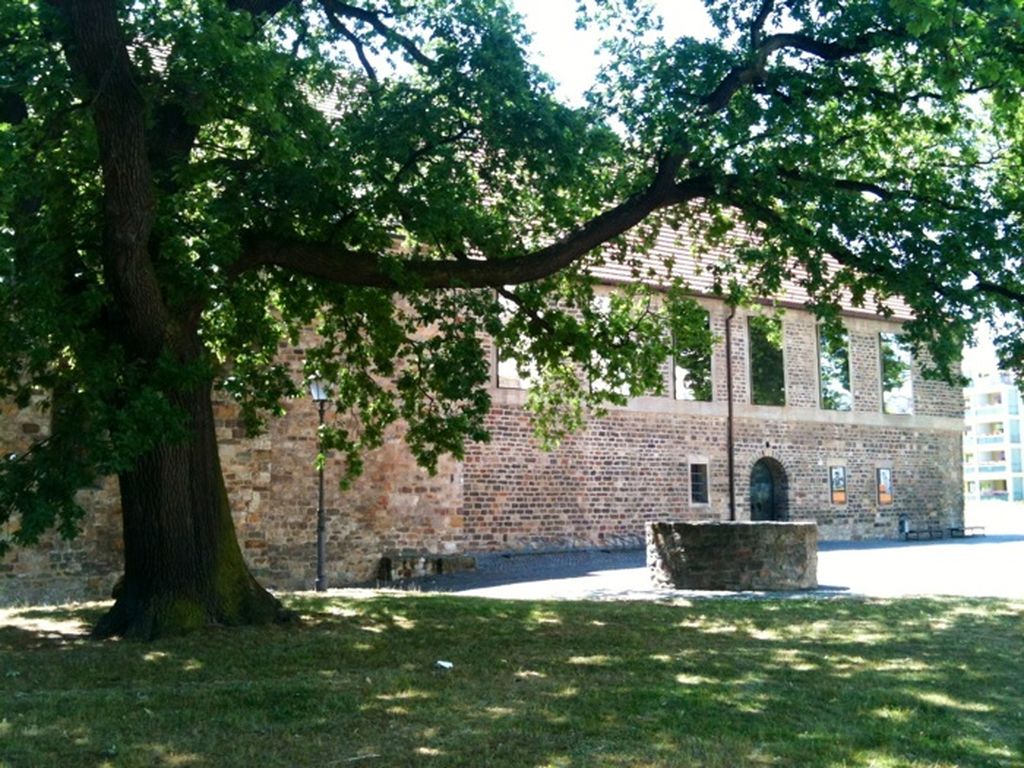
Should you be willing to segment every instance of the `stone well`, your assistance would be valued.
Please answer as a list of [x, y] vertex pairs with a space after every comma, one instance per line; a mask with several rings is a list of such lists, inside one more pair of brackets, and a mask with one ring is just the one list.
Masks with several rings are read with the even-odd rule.
[[717, 590], [796, 590], [817, 588], [817, 524], [812, 522], [649, 522], [646, 527], [647, 565], [655, 585], [684, 589]]

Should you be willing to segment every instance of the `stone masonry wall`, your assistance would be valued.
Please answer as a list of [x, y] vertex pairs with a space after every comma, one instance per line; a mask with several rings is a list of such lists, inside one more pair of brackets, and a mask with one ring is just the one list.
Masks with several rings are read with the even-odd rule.
[[784, 364], [786, 371], [786, 402], [788, 406], [813, 409], [817, 407], [820, 398], [817, 365], [817, 335], [815, 319], [811, 315], [791, 313], [785, 317], [783, 324], [784, 348]]
[[[712, 451], [724, 455], [724, 419], [670, 419], [664, 415], [615, 411], [548, 454], [537, 450], [527, 415], [521, 408], [496, 406], [489, 417], [489, 429], [501, 438], [472, 448], [464, 463], [463, 508], [463, 544], [468, 551], [641, 545], [645, 521], [686, 516], [714, 518], [720, 513], [715, 506], [689, 511], [688, 457]], [[712, 496], [722, 500], [722, 477], [712, 475]]]
[[[82, 599], [108, 594], [122, 567], [121, 519], [116, 480], [108, 479], [99, 487], [82, 492], [80, 499], [87, 509], [98, 510], [98, 514], [88, 514], [82, 523], [80, 536], [71, 541], [65, 541], [52, 533], [47, 534], [38, 546], [12, 549], [0, 562], [0, 605], [22, 602], [44, 602], [56, 599]], [[49, 420], [34, 407], [19, 410], [9, 403], [0, 403], [0, 449], [3, 455], [26, 449], [33, 443], [49, 435]], [[13, 521], [0, 526], [0, 535], [13, 532]]]
[[[725, 416], [616, 411], [549, 454], [537, 451], [531, 439], [528, 418], [518, 407], [497, 407], [491, 415], [491, 429], [503, 439], [472, 449], [464, 464], [463, 543], [467, 551], [616, 546], [641, 542], [645, 522], [659, 520], [729, 520]], [[816, 423], [745, 417], [735, 421], [736, 518], [750, 519], [748, 489], [752, 466], [761, 457], [775, 458], [787, 473], [789, 520], [817, 521], [822, 539], [895, 538], [900, 514], [948, 527], [962, 519], [962, 501], [955, 480], [961, 476], [959, 444], [948, 429], [922, 430], [898, 426], [867, 426], [843, 421]], [[708, 460], [710, 476], [710, 505], [690, 505], [689, 466], [692, 456]], [[847, 471], [847, 501], [841, 505], [831, 503], [828, 469], [840, 463]], [[878, 467], [892, 469], [893, 503], [880, 506], [874, 483]]]
[[658, 586], [682, 589], [713, 590], [793, 590], [817, 588], [817, 533], [815, 524], [805, 522], [653, 522], [646, 525], [646, 564], [652, 580]]
[[[371, 581], [385, 553], [448, 555], [473, 552], [641, 545], [648, 520], [729, 520], [725, 331], [726, 308], [706, 300], [717, 342], [713, 357], [714, 399], [711, 403], [680, 402], [669, 396], [645, 396], [597, 421], [549, 454], [536, 449], [520, 390], [494, 389], [490, 443], [471, 446], [464, 462], [442, 461], [434, 477], [417, 468], [397, 428], [389, 432], [386, 444], [367, 458], [365, 474], [348, 492], [337, 489], [340, 467], [334, 458], [326, 466], [327, 576], [330, 585]], [[893, 538], [902, 513], [920, 524], [956, 525], [962, 520], [961, 469], [962, 398], [959, 390], [923, 379], [915, 368], [913, 416], [881, 414], [877, 333], [897, 326], [869, 318], [847, 317], [851, 348], [853, 411], [825, 412], [819, 406], [813, 318], [793, 311], [784, 317], [787, 406], [751, 406], [745, 312], [739, 310], [731, 323], [736, 520], [750, 519], [749, 485], [752, 466], [764, 456], [777, 461], [785, 477], [788, 519], [817, 522], [822, 539]], [[317, 408], [309, 400], [298, 400], [264, 437], [247, 439], [229, 404], [217, 406], [218, 439], [239, 539], [249, 565], [261, 582], [279, 588], [311, 588], [315, 571], [316, 451]], [[120, 524], [116, 481], [110, 480], [83, 496], [93, 512], [85, 519], [82, 536], [70, 543], [48, 540], [42, 547], [14, 551], [0, 561], [0, 604], [54, 597], [106, 596], [121, 567]], [[4, 406], [0, 414], [0, 449], [19, 451], [46, 434], [45, 415]], [[710, 503], [690, 505], [690, 463], [708, 464]], [[829, 489], [829, 467], [844, 466], [847, 477], [846, 502], [833, 505]], [[881, 506], [875, 485], [879, 467], [892, 470], [893, 503]], [[281, 351], [296, 368], [304, 354], [302, 347]]]

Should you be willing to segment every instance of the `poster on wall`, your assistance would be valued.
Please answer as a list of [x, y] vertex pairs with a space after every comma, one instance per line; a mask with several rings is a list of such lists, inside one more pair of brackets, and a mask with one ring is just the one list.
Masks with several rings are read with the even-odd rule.
[[846, 468], [842, 466], [834, 466], [830, 468], [830, 478], [831, 500], [833, 504], [842, 504], [846, 503]]
[[892, 470], [889, 468], [877, 468], [878, 505], [891, 505], [893, 500], [892, 493]]

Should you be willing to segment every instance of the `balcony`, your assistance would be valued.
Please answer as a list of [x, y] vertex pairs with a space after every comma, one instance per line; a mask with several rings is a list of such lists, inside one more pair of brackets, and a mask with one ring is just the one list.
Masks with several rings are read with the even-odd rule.
[[998, 405], [988, 405], [975, 408], [972, 412], [974, 416], [983, 416], [1005, 414], [1007, 409], [1005, 405], [1000, 404]]
[[975, 442], [982, 445], [991, 444], [1000, 444], [1005, 442], [1006, 438], [1005, 432], [998, 434], [980, 435], [976, 437]]

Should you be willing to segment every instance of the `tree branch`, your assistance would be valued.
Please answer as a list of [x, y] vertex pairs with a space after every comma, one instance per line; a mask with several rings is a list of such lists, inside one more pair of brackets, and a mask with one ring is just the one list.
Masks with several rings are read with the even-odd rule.
[[861, 35], [844, 44], [818, 40], [808, 35], [800, 33], [779, 33], [766, 37], [752, 53], [753, 63], [734, 66], [713, 91], [702, 99], [701, 103], [709, 113], [715, 113], [725, 108], [734, 96], [742, 87], [762, 80], [764, 76], [764, 69], [767, 58], [771, 53], [787, 48], [807, 53], [827, 61], [836, 61], [869, 51], [876, 36], [867, 34]]
[[370, 81], [376, 86], [379, 82], [375, 70], [366, 55], [364, 45], [357, 35], [354, 34], [329, 8], [325, 8], [325, 14], [331, 26], [345, 37], [353, 46], [361, 65]]
[[766, 56], [773, 52], [787, 48], [805, 52], [827, 61], [837, 61], [871, 51], [872, 43], [876, 40], [876, 35], [866, 34], [859, 35], [846, 43], [836, 43], [818, 40], [808, 35], [801, 33], [777, 33], [765, 39], [760, 49], [760, 55]]
[[443, 146], [456, 143], [470, 134], [472, 127], [468, 125], [451, 135], [440, 137], [437, 141], [427, 142], [412, 152], [395, 174], [390, 183], [394, 185], [424, 157]]
[[871, 194], [882, 200], [891, 200], [895, 198], [913, 198], [913, 196], [896, 193], [892, 190], [877, 183], [853, 179], [818, 176], [808, 176], [791, 169], [780, 169], [779, 175], [787, 179], [811, 184], [815, 186], [828, 186], [840, 190]]
[[230, 10], [245, 11], [255, 18], [260, 17], [271, 18], [293, 2], [293, 0], [227, 0], [226, 5]]
[[752, 21], [750, 29], [750, 35], [751, 49], [755, 51], [760, 48], [762, 39], [764, 26], [774, 6], [774, 0], [762, 0], [762, 3], [756, 15]]
[[915, 194], [911, 191], [904, 191], [883, 186], [878, 183], [853, 179], [814, 175], [809, 176], [792, 169], [783, 168], [778, 170], [779, 175], [790, 180], [808, 184], [817, 189], [825, 187], [852, 192], [872, 194], [881, 200], [889, 201], [896, 200], [910, 201], [946, 210], [964, 213], [975, 212], [975, 207], [957, 204], [947, 197], [937, 197]]
[[737, 67], [732, 68], [713, 91], [702, 99], [701, 103], [707, 112], [713, 114], [720, 111], [726, 107], [733, 97], [744, 85], [748, 85], [760, 80], [762, 76], [760, 68], [751, 66]]
[[156, 207], [151, 166], [147, 150], [145, 99], [137, 82], [117, 13], [119, 4], [113, 0], [49, 0], [66, 22], [67, 37], [62, 44], [73, 72], [88, 88], [102, 171], [104, 199], [103, 222], [103, 265], [105, 280], [124, 318], [123, 336], [136, 353], [151, 359], [163, 350], [168, 324], [166, 305], [148, 251]]
[[[154, 107], [152, 126], [149, 132], [149, 156], [155, 172], [159, 174], [189, 160], [194, 149], [201, 126], [189, 120], [184, 105], [174, 102], [165, 102]], [[226, 0], [226, 6], [231, 10], [247, 12], [252, 16], [254, 28], [258, 29], [295, 0]], [[174, 183], [170, 174], [164, 174], [158, 181], [166, 191], [172, 191]], [[168, 67], [174, 55], [173, 50], [168, 57]]]
[[987, 280], [983, 280], [979, 279], [975, 286], [976, 289], [984, 293], [996, 296], [1009, 300], [1020, 307], [1024, 307], [1024, 291], [1013, 289], [1001, 283], [997, 283]]
[[243, 240], [243, 255], [230, 272], [236, 274], [264, 266], [277, 266], [300, 274], [341, 284], [391, 289], [460, 287], [465, 288], [495, 287], [534, 281], [551, 275], [569, 266], [594, 249], [634, 227], [653, 211], [713, 194], [714, 190], [709, 177], [695, 177], [676, 183], [674, 177], [683, 159], [678, 155], [669, 155], [661, 161], [656, 176], [647, 189], [601, 214], [550, 245], [530, 253], [504, 259], [437, 260], [403, 259], [393, 256], [348, 250], [327, 244], [284, 239], [262, 233], [249, 233]]
[[412, 39], [398, 32], [387, 25], [381, 18], [379, 13], [351, 5], [340, 0], [320, 0], [322, 7], [327, 11], [343, 17], [355, 19], [368, 24], [380, 35], [386, 39], [398, 44], [413, 60], [425, 67], [430, 68], [436, 63], [423, 53]]
[[[901, 280], [900, 268], [873, 260], [866, 260], [850, 248], [830, 237], [824, 240], [815, 234], [805, 225], [797, 224], [796, 228], [810, 242], [817, 242], [817, 251], [832, 258], [840, 265], [850, 269], [862, 276], [870, 276], [883, 285], [898, 286], [905, 281]], [[760, 222], [789, 228], [792, 223], [766, 205], [738, 194], [734, 191], [723, 193], [723, 200], [729, 204], [752, 215]], [[927, 288], [927, 292], [932, 304], [937, 304], [933, 297], [940, 297], [957, 303], [959, 299], [955, 293], [956, 288], [944, 284], [932, 278], [931, 274], [924, 274], [922, 282]], [[896, 293], [911, 305], [911, 309], [916, 313], [920, 313], [923, 307], [915, 305], [905, 294]], [[1011, 295], [1008, 290], [1004, 295]]]

